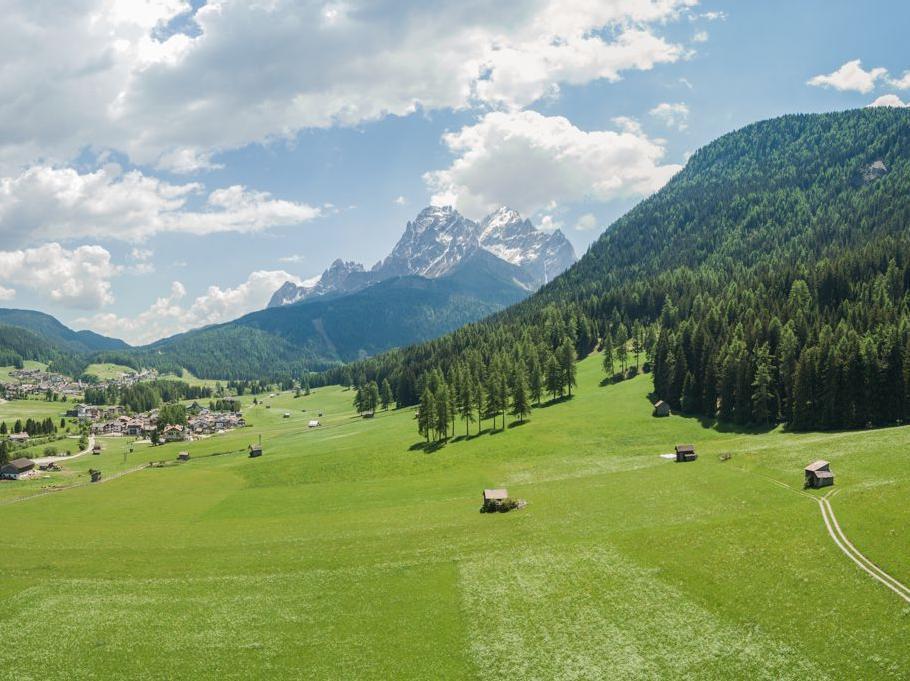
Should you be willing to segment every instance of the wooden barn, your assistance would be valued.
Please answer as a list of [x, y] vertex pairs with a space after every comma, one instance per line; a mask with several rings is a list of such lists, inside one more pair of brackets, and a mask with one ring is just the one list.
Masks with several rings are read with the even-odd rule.
[[508, 491], [504, 488], [500, 488], [496, 489], [483, 489], [483, 502], [485, 506], [502, 502], [508, 498]]
[[824, 460], [818, 460], [806, 466], [804, 470], [805, 478], [805, 487], [818, 488], [834, 485], [834, 476], [830, 469], [830, 463]]
[[658, 400], [654, 405], [653, 416], [658, 417], [665, 417], [670, 416], [671, 410], [669, 404], [662, 400]]
[[33, 461], [27, 458], [18, 458], [8, 462], [0, 467], [0, 479], [18, 480], [19, 478], [33, 469], [35, 465]]
[[695, 451], [694, 445], [689, 444], [675, 445], [676, 462], [689, 462], [697, 460], [697, 455]]

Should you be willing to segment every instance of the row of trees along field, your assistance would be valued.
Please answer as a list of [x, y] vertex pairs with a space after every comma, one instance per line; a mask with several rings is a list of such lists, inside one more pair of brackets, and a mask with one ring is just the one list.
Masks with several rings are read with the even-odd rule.
[[350, 371], [368, 381], [390, 380], [399, 406], [418, 404], [428, 388], [435, 400], [467, 372], [490, 392], [490, 375], [509, 372], [498, 366], [519, 347], [544, 348], [553, 353], [566, 339], [582, 357], [601, 343], [618, 355], [643, 351], [653, 366], [655, 394], [679, 411], [746, 424], [772, 424], [783, 420], [796, 429], [852, 428], [910, 421], [910, 110], [880, 108], [831, 114], [789, 116], [759, 123], [725, 136], [695, 153], [685, 168], [662, 189], [614, 223], [575, 266], [523, 303], [444, 337], [326, 372], [327, 379], [341, 382]]

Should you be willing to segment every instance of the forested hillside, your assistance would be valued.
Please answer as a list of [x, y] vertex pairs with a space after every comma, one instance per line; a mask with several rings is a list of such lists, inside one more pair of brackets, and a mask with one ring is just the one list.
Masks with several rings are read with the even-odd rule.
[[758, 123], [723, 137], [701, 149], [665, 187], [612, 225], [576, 265], [528, 300], [500, 314], [432, 342], [393, 352], [333, 373], [329, 378], [382, 381], [388, 377], [400, 403], [414, 403], [427, 394], [461, 412], [468, 394], [481, 401], [480, 415], [503, 411], [502, 393], [553, 380], [554, 395], [565, 389], [554, 375], [567, 339], [578, 354], [586, 354], [602, 343], [620, 364], [633, 363], [626, 355], [638, 349], [654, 372], [655, 394], [683, 412], [748, 424], [790, 423], [795, 429], [836, 428], [895, 423], [910, 416], [910, 111], [883, 107], [823, 115], [793, 115]]

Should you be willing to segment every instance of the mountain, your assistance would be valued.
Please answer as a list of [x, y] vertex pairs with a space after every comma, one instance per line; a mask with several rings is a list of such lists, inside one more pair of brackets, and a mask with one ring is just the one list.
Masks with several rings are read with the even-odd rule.
[[82, 353], [113, 350], [123, 350], [129, 348], [128, 344], [121, 340], [103, 336], [91, 331], [75, 331], [67, 327], [50, 315], [36, 311], [17, 309], [0, 309], [0, 325], [10, 326], [25, 329], [34, 333], [59, 350]]
[[[522, 371], [534, 386], [541, 367], [558, 367], [567, 343], [582, 357], [604, 343], [618, 370], [634, 366], [644, 357], [653, 374], [655, 396], [669, 403], [674, 411], [732, 423], [734, 427], [765, 428], [782, 421], [795, 430], [853, 428], [910, 422], [910, 109], [879, 107], [828, 114], [787, 116], [751, 125], [726, 135], [697, 151], [665, 186], [614, 223], [574, 266], [529, 298], [492, 317], [425, 344], [365, 360], [345, 370], [330, 370], [324, 380], [341, 381], [352, 372], [393, 383], [399, 403], [416, 403], [420, 377], [432, 371], [435, 384], [458, 377], [485, 380]], [[567, 371], [547, 371], [557, 395], [564, 391]]]
[[392, 277], [352, 293], [336, 296], [328, 295], [251, 313], [231, 322], [184, 333], [139, 349], [144, 365], [155, 366], [160, 363], [187, 368], [197, 376], [244, 379], [299, 373], [305, 369], [320, 369], [342, 361], [350, 361], [401, 346], [434, 338], [521, 300], [528, 292], [516, 282], [523, 276], [519, 268], [479, 248], [462, 259], [442, 277], [430, 278], [413, 275]]
[[388, 256], [367, 271], [360, 264], [337, 260], [318, 278], [300, 286], [288, 281], [271, 297], [269, 307], [292, 304], [322, 296], [350, 293], [393, 277], [416, 275], [427, 278], [443, 277], [476, 251], [485, 251], [518, 268], [515, 279], [528, 291], [532, 291], [570, 266], [575, 260], [575, 253], [570, 243], [560, 231], [546, 233], [539, 230], [513, 210], [504, 207], [486, 217], [480, 224], [466, 218], [453, 208], [432, 206], [422, 210], [414, 220], [407, 223], [405, 231]]

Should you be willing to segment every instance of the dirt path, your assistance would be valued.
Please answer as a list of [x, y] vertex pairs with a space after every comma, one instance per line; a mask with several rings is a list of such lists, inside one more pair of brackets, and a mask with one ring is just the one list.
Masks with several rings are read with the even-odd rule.
[[94, 435], [89, 435], [87, 447], [85, 450], [70, 456], [55, 456], [39, 457], [32, 459], [36, 466], [52, 462], [60, 463], [72, 460], [90, 453], [95, 443], [95, 439]]
[[854, 562], [858, 567], [892, 591], [906, 602], [910, 604], [910, 588], [905, 585], [879, 567], [855, 547], [845, 535], [837, 520], [832, 507], [830, 501], [841, 489], [834, 490], [821, 497], [814, 496], [802, 490], [795, 489], [786, 484], [760, 473], [756, 474], [783, 488], [813, 500], [819, 505], [824, 522], [829, 534], [838, 548]]
[[858, 567], [891, 590], [906, 602], [910, 604], [910, 589], [879, 567], [857, 549], [849, 540], [844, 533], [839, 524], [830, 503], [830, 498], [836, 494], [838, 490], [827, 494], [823, 497], [815, 499], [819, 505], [824, 521], [830, 535], [836, 544]]

